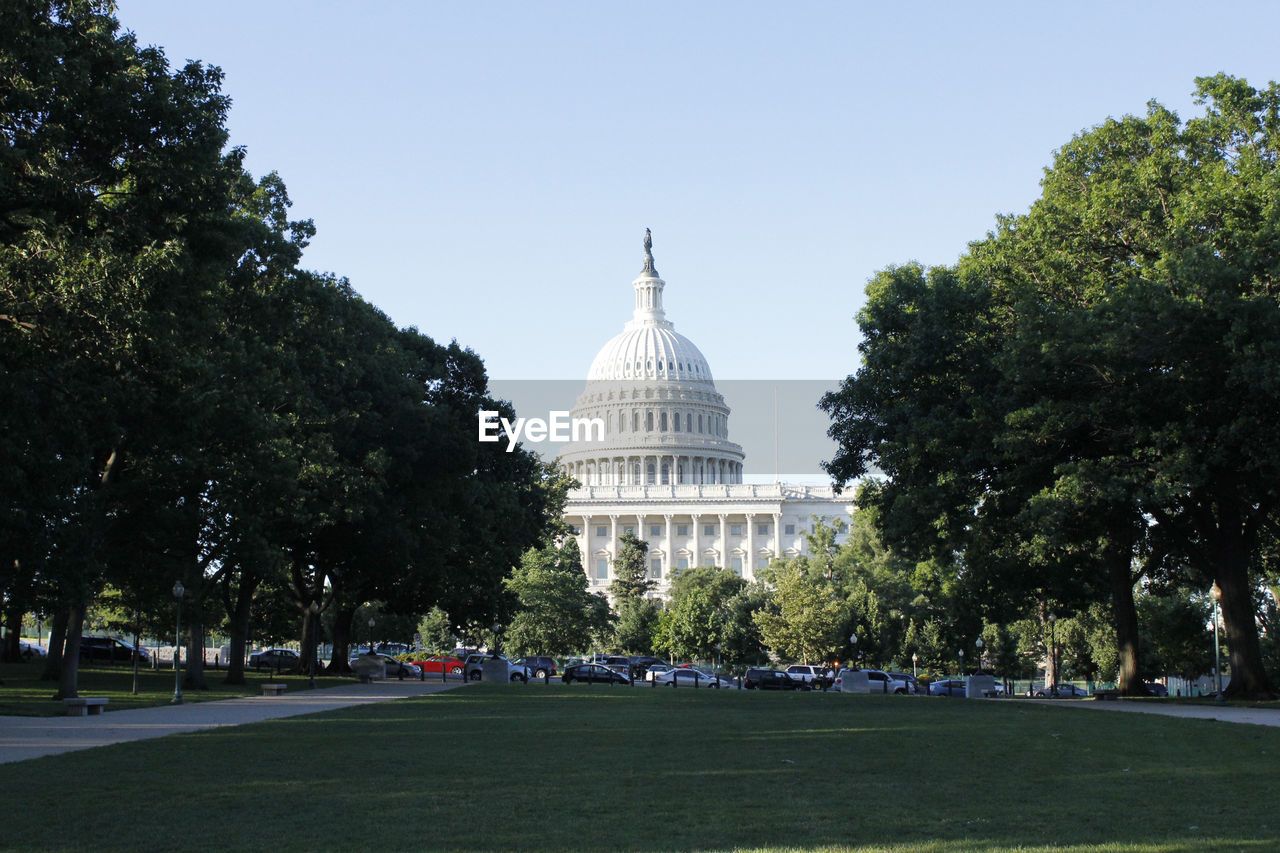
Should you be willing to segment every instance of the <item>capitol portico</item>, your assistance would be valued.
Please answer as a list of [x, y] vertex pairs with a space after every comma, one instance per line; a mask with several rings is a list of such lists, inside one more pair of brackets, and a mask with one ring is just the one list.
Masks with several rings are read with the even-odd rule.
[[574, 419], [592, 419], [604, 425], [604, 438], [566, 444], [557, 464], [582, 485], [570, 493], [564, 517], [577, 536], [591, 587], [599, 592], [609, 587], [619, 537], [628, 532], [649, 543], [650, 576], [658, 582], [658, 594], [665, 594], [674, 572], [694, 566], [722, 566], [750, 580], [773, 559], [802, 555], [815, 517], [847, 521], [853, 506], [828, 487], [743, 483], [744, 450], [729, 439], [729, 408], [715, 386], [709, 364], [698, 348], [666, 319], [662, 301], [665, 284], [655, 269], [651, 239], [646, 229], [644, 268], [632, 284], [635, 294], [633, 314], [621, 333], [605, 344], [591, 364], [585, 389], [571, 412]]

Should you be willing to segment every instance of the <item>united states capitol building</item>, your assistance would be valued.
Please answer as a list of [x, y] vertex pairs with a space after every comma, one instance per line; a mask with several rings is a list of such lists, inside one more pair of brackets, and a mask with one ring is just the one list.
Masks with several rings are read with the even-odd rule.
[[582, 485], [570, 492], [564, 518], [577, 537], [592, 591], [603, 591], [611, 584], [618, 539], [627, 531], [648, 542], [649, 569], [660, 596], [666, 593], [674, 573], [693, 566], [721, 566], [750, 580], [772, 560], [804, 554], [815, 517], [848, 522], [853, 509], [848, 497], [837, 497], [831, 487], [743, 482], [745, 451], [730, 439], [730, 409], [716, 387], [707, 359], [689, 339], [678, 333], [663, 311], [664, 281], [655, 269], [651, 239], [646, 230], [644, 267], [634, 283], [633, 319], [597, 353], [589, 369], [586, 384], [571, 413], [573, 418], [603, 422], [604, 435], [564, 445], [557, 464]]

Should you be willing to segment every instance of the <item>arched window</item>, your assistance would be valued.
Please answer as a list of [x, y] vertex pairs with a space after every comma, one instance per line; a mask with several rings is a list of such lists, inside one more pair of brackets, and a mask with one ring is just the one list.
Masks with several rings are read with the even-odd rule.
[[659, 422], [659, 430], [663, 432], [667, 431], [667, 413], [664, 411], [660, 413]]
[[646, 482], [649, 484], [654, 484], [656, 479], [655, 474], [655, 468], [654, 464], [650, 463], [647, 466], [647, 478]]
[[653, 432], [654, 424], [653, 417], [653, 413], [651, 410], [646, 412], [646, 431]]

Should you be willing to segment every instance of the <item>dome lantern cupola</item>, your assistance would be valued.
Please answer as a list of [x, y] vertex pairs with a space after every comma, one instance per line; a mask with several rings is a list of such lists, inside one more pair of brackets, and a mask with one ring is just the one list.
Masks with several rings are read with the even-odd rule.
[[650, 231], [647, 227], [644, 241], [645, 255], [645, 264], [640, 274], [633, 282], [635, 293], [635, 305], [632, 321], [625, 326], [629, 329], [638, 328], [645, 325], [652, 325], [670, 328], [671, 324], [665, 320], [665, 313], [662, 306], [662, 293], [665, 283], [657, 273], [652, 253], [652, 240]]

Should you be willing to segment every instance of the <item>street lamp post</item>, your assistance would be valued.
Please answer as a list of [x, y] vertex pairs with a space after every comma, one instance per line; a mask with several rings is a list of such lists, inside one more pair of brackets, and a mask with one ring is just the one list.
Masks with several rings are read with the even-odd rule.
[[374, 634], [375, 618], [371, 616], [368, 620], [368, 624], [370, 632], [370, 636], [369, 653], [370, 655], [374, 654]]
[[960, 671], [959, 674], [962, 679], [963, 679], [965, 675], [964, 662], [964, 651], [962, 647], [958, 652], [959, 656]]
[[1220, 603], [1222, 596], [1222, 590], [1215, 580], [1210, 592], [1213, 603], [1214, 665], [1215, 701], [1219, 703], [1224, 701], [1222, 693], [1221, 664], [1218, 628], [1220, 613]]
[[1050, 691], [1051, 695], [1056, 698], [1057, 694], [1058, 673], [1057, 668], [1056, 631], [1056, 614], [1050, 613], [1047, 618], [1051, 631], [1050, 654], [1050, 669], [1049, 674], [1052, 680]]
[[918, 662], [918, 654], [913, 652], [912, 656], [913, 668], [913, 678], [918, 678], [918, 672], [917, 668]]
[[975, 643], [977, 650], [977, 669], [975, 674], [981, 673], [983, 669], [983, 651], [984, 643], [981, 637], [978, 637]]
[[170, 704], [183, 704], [183, 699], [181, 687], [181, 614], [182, 604], [185, 588], [179, 579], [174, 585], [172, 592], [176, 602], [176, 623], [174, 661], [175, 685], [174, 694]]
[[315, 676], [318, 665], [318, 643], [317, 639], [318, 635], [317, 627], [318, 617], [321, 609], [319, 604], [314, 599], [309, 606], [311, 616], [310, 620], [311, 624], [311, 643], [313, 658], [311, 663], [310, 680], [310, 685], [311, 689], [315, 689]]
[[859, 668], [857, 658], [857, 649], [856, 647], [858, 638], [856, 633], [851, 633], [849, 638], [851, 645], [853, 648], [853, 655], [852, 662], [855, 669]]

